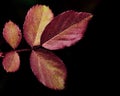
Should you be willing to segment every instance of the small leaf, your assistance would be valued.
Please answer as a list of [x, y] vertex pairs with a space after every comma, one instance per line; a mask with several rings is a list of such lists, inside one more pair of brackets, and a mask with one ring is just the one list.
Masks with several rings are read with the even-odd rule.
[[41, 83], [49, 88], [57, 90], [61, 90], [65, 88], [64, 87], [66, 76], [66, 69], [64, 63], [56, 56], [52, 53], [46, 50], [41, 49], [38, 51], [32, 51], [30, 59], [31, 68], [33, 72], [38, 79]]
[[50, 8], [44, 5], [35, 5], [37, 6], [33, 6], [28, 12], [26, 16], [25, 21], [23, 27], [24, 32], [24, 36], [27, 42], [31, 47], [35, 46], [40, 45], [40, 41], [41, 35], [43, 31], [46, 26], [53, 18], [53, 14], [51, 10], [49, 9]]
[[20, 59], [18, 53], [15, 51], [10, 51], [12, 52], [8, 52], [3, 59], [3, 62], [2, 62], [4, 69], [8, 72], [14, 72], [18, 70], [20, 65]]
[[19, 45], [22, 38], [21, 30], [20, 30], [18, 26], [11, 21], [10, 21], [6, 23], [3, 30], [3, 36], [8, 44], [14, 49]]
[[68, 11], [61, 14], [57, 16], [48, 24], [43, 33], [41, 37], [41, 43], [43, 47], [48, 49], [53, 50], [61, 49], [65, 47], [68, 47], [74, 44], [80, 40], [83, 36], [86, 29], [89, 21], [92, 17], [92, 14], [91, 13], [81, 12], [77, 12], [70, 10], [72, 11]]

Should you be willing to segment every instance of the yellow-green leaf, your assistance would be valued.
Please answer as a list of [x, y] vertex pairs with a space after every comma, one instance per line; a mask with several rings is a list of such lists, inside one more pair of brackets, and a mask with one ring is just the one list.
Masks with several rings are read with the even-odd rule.
[[40, 41], [41, 35], [44, 30], [46, 26], [53, 18], [54, 17], [52, 12], [49, 7], [48, 7], [44, 5], [36, 5], [31, 8], [30, 9], [27, 13], [26, 18], [25, 16], [25, 21], [23, 27], [24, 32], [24, 36], [27, 42], [31, 47], [35, 46], [40, 45]]
[[21, 30], [20, 30], [18, 26], [11, 21], [10, 21], [6, 23], [3, 30], [3, 36], [8, 44], [14, 49], [19, 45], [22, 38]]
[[53, 53], [46, 50], [41, 49], [37, 51], [32, 51], [30, 58], [30, 62], [31, 68], [34, 74], [41, 83], [49, 88], [56, 90], [60, 90], [64, 89], [65, 86], [66, 72], [67, 74], [65, 66], [62, 60], [55, 55]]

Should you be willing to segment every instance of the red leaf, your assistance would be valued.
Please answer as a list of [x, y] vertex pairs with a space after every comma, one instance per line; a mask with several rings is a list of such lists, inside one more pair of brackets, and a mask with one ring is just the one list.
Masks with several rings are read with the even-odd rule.
[[46, 50], [41, 49], [38, 51], [32, 51], [30, 59], [31, 68], [33, 72], [38, 79], [41, 83], [49, 88], [57, 90], [61, 90], [65, 88], [64, 87], [66, 76], [66, 69], [64, 63], [56, 56], [52, 53]]
[[41, 40], [42, 45], [43, 47], [48, 49], [53, 50], [61, 49], [65, 47], [68, 47], [74, 44], [81, 39], [82, 39], [82, 38], [87, 27], [89, 21], [92, 17], [92, 14], [91, 13], [81, 12], [77, 12], [70, 10], [72, 11], [68, 11], [61, 14], [57, 16], [49, 23], [45, 29], [45, 30], [42, 35]]
[[22, 38], [21, 30], [20, 30], [18, 26], [11, 21], [10, 21], [6, 23], [3, 30], [3, 36], [9, 45], [14, 49], [19, 45]]
[[4, 69], [8, 72], [14, 72], [18, 70], [20, 65], [20, 59], [18, 53], [14, 51], [10, 51], [12, 52], [8, 52], [3, 59], [3, 62], [2, 62]]
[[40, 41], [41, 35], [43, 31], [46, 26], [53, 18], [53, 14], [51, 10], [49, 9], [50, 8], [44, 5], [35, 5], [37, 6], [33, 6], [32, 9], [31, 7], [27, 14], [25, 20], [23, 27], [24, 31], [24, 36], [27, 42], [31, 47], [35, 46], [40, 45]]

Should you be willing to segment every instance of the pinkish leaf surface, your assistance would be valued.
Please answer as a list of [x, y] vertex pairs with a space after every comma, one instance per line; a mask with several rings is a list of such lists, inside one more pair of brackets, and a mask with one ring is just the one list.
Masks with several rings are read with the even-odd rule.
[[83, 36], [86, 29], [89, 21], [92, 17], [92, 14], [91, 13], [81, 12], [77, 12], [70, 10], [72, 11], [68, 11], [64, 12], [61, 14], [57, 16], [48, 24], [43, 33], [41, 37], [41, 42], [43, 47], [48, 49], [53, 50], [61, 49], [65, 47], [68, 47], [74, 44], [80, 40]]
[[49, 9], [50, 8], [44, 5], [35, 5], [37, 6], [33, 6], [32, 9], [31, 7], [27, 14], [25, 20], [23, 27], [24, 32], [24, 36], [27, 42], [31, 47], [35, 46], [40, 45], [40, 41], [41, 35], [46, 26], [53, 18], [54, 17], [52, 11]]
[[2, 62], [4, 69], [8, 72], [14, 72], [18, 70], [20, 65], [20, 59], [18, 53], [15, 51], [10, 51], [12, 52], [8, 52], [3, 59], [3, 62]]
[[50, 52], [46, 50], [41, 49], [38, 51], [32, 51], [30, 58], [30, 60], [31, 68], [34, 74], [41, 83], [49, 88], [56, 90], [60, 90], [64, 89], [65, 85], [63, 84], [65, 84], [66, 74], [66, 69], [64, 64], [62, 60], [57, 57], [57, 56]]
[[19, 45], [22, 38], [21, 30], [20, 30], [18, 26], [11, 21], [10, 21], [6, 23], [3, 30], [3, 36], [8, 44], [14, 49], [17, 47], [19, 46], [17, 45]]

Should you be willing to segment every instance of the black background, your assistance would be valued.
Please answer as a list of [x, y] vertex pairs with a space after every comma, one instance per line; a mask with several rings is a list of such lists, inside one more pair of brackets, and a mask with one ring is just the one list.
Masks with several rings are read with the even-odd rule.
[[[107, 89], [109, 88], [110, 90], [111, 85], [109, 85], [110, 80], [105, 79], [109, 76], [109, 72], [104, 71], [110, 68], [106, 65], [108, 63], [106, 59], [109, 53], [107, 45], [109, 45], [110, 39], [109, 35], [108, 37], [108, 32], [113, 29], [108, 26], [114, 20], [111, 18], [109, 19], [111, 12], [116, 12], [113, 8], [114, 4], [114, 2], [108, 2], [105, 0], [51, 0], [3, 0], [0, 4], [0, 51], [7, 51], [11, 50], [11, 48], [4, 40], [2, 36], [2, 32], [5, 22], [7, 22], [11, 20], [17, 24], [22, 29], [24, 18], [29, 8], [36, 4], [44, 4], [49, 6], [52, 10], [55, 15], [55, 16], [66, 10], [72, 10], [90, 12], [94, 15], [92, 19], [89, 24], [83, 39], [80, 41], [75, 45], [65, 49], [57, 51], [52, 51], [63, 60], [66, 66], [68, 73], [67, 79], [66, 82], [66, 87], [64, 90], [58, 91], [52, 90], [44, 86], [40, 83], [38, 82], [36, 78], [33, 74], [30, 68], [29, 62], [29, 58], [30, 52], [28, 52], [20, 53], [21, 63], [20, 69], [17, 72], [13, 73], [6, 73], [3, 68], [2, 65], [2, 59], [0, 59], [0, 96], [4, 96], [8, 94], [11, 96], [21, 96], [25, 95], [30, 96], [75, 96], [96, 95], [112, 93], [113, 92]], [[29, 47], [25, 41], [24, 38], [18, 48], [24, 48]]]

